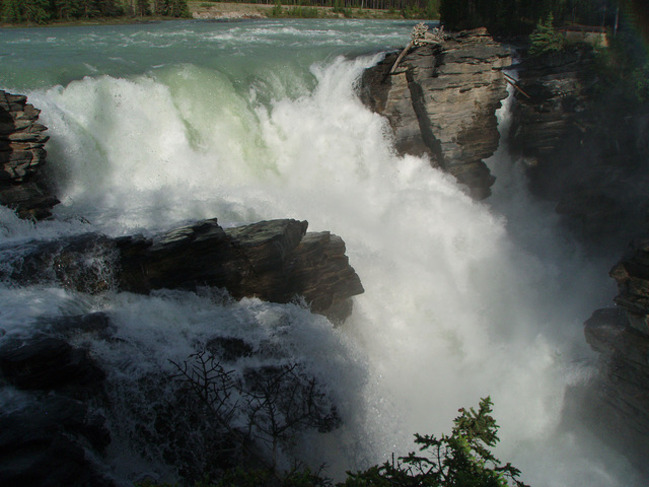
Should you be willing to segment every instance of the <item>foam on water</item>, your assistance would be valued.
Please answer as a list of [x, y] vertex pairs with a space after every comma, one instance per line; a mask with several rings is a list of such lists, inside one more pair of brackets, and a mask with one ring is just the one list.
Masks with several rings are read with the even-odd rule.
[[[61, 219], [87, 218], [93, 228], [115, 235], [167, 228], [178, 222], [216, 216], [223, 226], [285, 216], [309, 220], [311, 230], [330, 230], [344, 238], [350, 259], [367, 291], [356, 299], [352, 318], [340, 330], [294, 305], [274, 305], [248, 300], [234, 304], [185, 293], [161, 293], [145, 298], [120, 293], [82, 300], [84, 311], [107, 310], [128, 342], [152, 355], [182, 357], [214, 322], [252, 337], [270, 323], [293, 323], [282, 331], [286, 346], [309, 358], [340, 401], [348, 429], [338, 433], [346, 459], [379, 462], [392, 451], [406, 453], [413, 432], [438, 434], [448, 430], [458, 407], [476, 405], [480, 397], [492, 395], [503, 441], [497, 453], [523, 470], [523, 479], [533, 485], [629, 486], [636, 482], [626, 462], [578, 429], [562, 423], [563, 398], [569, 386], [586, 383], [593, 372], [593, 355], [585, 346], [580, 325], [594, 309], [608, 304], [614, 293], [604, 270], [561, 240], [548, 211], [527, 198], [524, 216], [509, 210], [523, 203], [496, 194], [493, 205], [473, 202], [451, 177], [431, 168], [426, 160], [395, 155], [386, 120], [364, 108], [353, 91], [358, 75], [379, 58], [330, 56], [319, 62], [289, 56], [268, 60], [267, 49], [250, 58], [249, 40], [288, 34], [299, 44], [320, 36], [324, 45], [332, 40], [328, 30], [294, 28], [275, 23], [220, 29], [213, 41], [235, 34], [247, 56], [233, 54], [216, 67], [213, 61], [174, 63], [153, 69], [160, 59], [153, 55], [148, 69], [136, 75], [100, 75], [29, 92], [31, 102], [43, 110], [42, 120], [50, 129], [50, 169], [60, 187], [63, 203], [57, 211]], [[8, 303], [28, 303], [43, 289], [1, 289], [5, 323], [30, 324], [29, 315], [62, 314], [79, 296], [47, 288], [41, 305], [29, 308], [28, 317], [14, 316]], [[326, 461], [340, 470], [363, 465], [345, 464], [325, 437], [313, 451], [314, 460]], [[527, 229], [544, 243], [521, 237], [517, 222], [527, 220]], [[96, 353], [117, 364], [127, 359], [100, 348]], [[25, 229], [14, 222], [6, 237], [41, 229]], [[188, 34], [176, 32], [181, 44]]]

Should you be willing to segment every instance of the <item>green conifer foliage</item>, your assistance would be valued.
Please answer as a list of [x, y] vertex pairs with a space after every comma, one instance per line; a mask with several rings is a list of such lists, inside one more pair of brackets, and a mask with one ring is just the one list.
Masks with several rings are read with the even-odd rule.
[[135, 10], [134, 13], [137, 16], [146, 16], [151, 14], [149, 0], [136, 0], [134, 7]]
[[509, 486], [526, 487], [519, 479], [520, 471], [508, 463], [503, 465], [490, 451], [499, 441], [497, 434], [498, 427], [492, 415], [492, 400], [488, 397], [481, 400], [477, 412], [474, 408], [458, 410], [461, 414], [454, 421], [454, 426], [450, 435], [443, 434], [439, 439], [431, 435], [415, 435], [415, 442], [419, 447], [419, 452], [413, 452], [395, 462], [387, 462], [380, 466], [375, 466], [363, 472], [349, 474], [347, 480], [339, 487], [388, 487], [397, 485], [403, 487], [505, 487]]
[[48, 0], [24, 0], [24, 20], [40, 24], [46, 23], [50, 16], [49, 11], [49, 4]]
[[20, 22], [23, 20], [21, 13], [20, 4], [20, 0], [2, 0], [2, 4], [0, 6], [0, 18], [5, 22], [15, 23]]
[[553, 24], [554, 19], [552, 14], [550, 13], [544, 22], [538, 22], [536, 29], [530, 36], [531, 45], [528, 53], [533, 56], [538, 56], [547, 53], [561, 51], [565, 45], [565, 40], [563, 35], [556, 31]]
[[170, 0], [170, 7], [169, 12], [166, 14], [173, 17], [189, 17], [189, 8], [186, 0]]

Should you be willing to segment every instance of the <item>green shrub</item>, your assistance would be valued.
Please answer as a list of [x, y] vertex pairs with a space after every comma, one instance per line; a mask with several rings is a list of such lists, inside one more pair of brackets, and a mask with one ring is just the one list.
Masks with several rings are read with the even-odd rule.
[[642, 66], [638, 67], [634, 69], [632, 74], [633, 82], [635, 90], [635, 95], [638, 101], [645, 103], [649, 101], [649, 61]]
[[346, 18], [351, 18], [353, 15], [352, 9], [344, 7], [343, 1], [341, 0], [334, 0], [334, 2], [332, 10], [333, 13], [344, 14], [342, 15]]
[[308, 7], [299, 5], [294, 7], [288, 8], [286, 12], [286, 16], [294, 18], [319, 18], [319, 10], [315, 7]]
[[271, 16], [276, 17], [281, 17], [283, 13], [283, 9], [282, 5], [281, 0], [276, 0], [272, 9], [271, 10]]

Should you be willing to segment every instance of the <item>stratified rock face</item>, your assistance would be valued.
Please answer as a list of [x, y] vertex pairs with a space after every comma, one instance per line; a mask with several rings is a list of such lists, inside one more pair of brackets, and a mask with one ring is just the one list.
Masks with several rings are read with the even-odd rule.
[[646, 189], [649, 179], [644, 167], [648, 153], [647, 116], [624, 102], [619, 94], [609, 93], [597, 73], [594, 54], [590, 46], [576, 46], [563, 52], [525, 59], [517, 67], [520, 91], [515, 91], [516, 102], [513, 108], [510, 142], [511, 149], [526, 162], [530, 190], [539, 197], [556, 203], [556, 209], [575, 234], [583, 238], [591, 245], [625, 245], [643, 222], [646, 205]]
[[517, 83], [521, 90], [515, 93], [517, 103], [514, 109], [514, 121], [512, 127], [512, 147], [528, 158], [531, 166], [544, 163], [559, 150], [562, 150], [566, 138], [572, 136], [574, 131], [579, 131], [578, 123], [587, 102], [587, 91], [595, 81], [591, 68], [593, 61], [592, 50], [575, 50], [550, 54], [534, 58], [527, 58], [517, 66], [517, 70], [519, 78]]
[[202, 286], [225, 287], [234, 298], [255, 297], [268, 301], [286, 303], [301, 295], [313, 311], [323, 314], [338, 322], [346, 318], [351, 310], [350, 297], [363, 292], [362, 283], [347, 259], [343, 240], [329, 232], [306, 233], [308, 222], [292, 220], [272, 220], [225, 230], [213, 219], [175, 229], [150, 239], [138, 236], [113, 239], [97, 234], [85, 234], [49, 242], [34, 242], [15, 248], [0, 249], [0, 254], [7, 265], [0, 276], [20, 284], [52, 281], [81, 292], [98, 293], [113, 287], [137, 293], [147, 293], [155, 289], [195, 289]]
[[44, 146], [49, 137], [42, 133], [48, 128], [37, 122], [40, 111], [26, 102], [27, 98], [22, 95], [12, 95], [0, 89], [0, 204], [15, 208], [20, 217], [44, 218], [50, 216], [50, 209], [59, 202], [37, 183], [34, 177], [41, 166], [45, 163], [46, 153]]
[[616, 303], [625, 310], [631, 326], [642, 334], [649, 336], [649, 239], [645, 238], [633, 241], [623, 257], [610, 272], [611, 277], [617, 281], [619, 295], [614, 299]]
[[494, 179], [482, 160], [491, 156], [499, 145], [499, 136], [495, 112], [507, 95], [506, 82], [501, 70], [511, 64], [510, 52], [492, 39], [484, 28], [450, 35], [442, 45], [427, 45], [416, 48], [406, 55], [395, 72], [389, 73], [396, 59], [396, 54], [389, 55], [381, 63], [365, 72], [361, 84], [361, 98], [372, 109], [387, 117], [394, 132], [396, 149], [403, 154], [428, 155], [433, 166], [440, 167], [454, 175], [459, 182], [468, 186], [473, 196], [479, 199], [489, 196]]
[[633, 452], [646, 452], [649, 447], [649, 239], [635, 241], [625, 256], [611, 271], [611, 276], [617, 281], [619, 293], [615, 300], [617, 308], [597, 310], [585, 324], [585, 333], [586, 339], [593, 349], [601, 354], [601, 362], [603, 369], [603, 378], [599, 388], [600, 393], [596, 400], [602, 404], [602, 417], [606, 417], [606, 424], [620, 436], [625, 445], [626, 452], [646, 470], [646, 455], [640, 453], [637, 458], [633, 458]]

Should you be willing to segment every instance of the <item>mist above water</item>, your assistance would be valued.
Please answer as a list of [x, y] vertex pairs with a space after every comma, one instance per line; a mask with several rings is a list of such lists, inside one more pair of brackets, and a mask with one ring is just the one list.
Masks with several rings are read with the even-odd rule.
[[[59, 222], [27, 227], [3, 212], [4, 239], [45, 238], [89, 228], [115, 235], [160, 230], [188, 220], [216, 217], [225, 226], [273, 218], [306, 219], [312, 231], [329, 230], [345, 239], [349, 259], [362, 280], [366, 293], [355, 298], [353, 316], [340, 329], [294, 305], [274, 305], [251, 300], [233, 303], [202, 295], [163, 292], [147, 297], [119, 293], [90, 298], [51, 288], [0, 289], [3, 327], [16, 334], [42, 315], [72, 314], [100, 310], [108, 312], [137, 353], [125, 354], [96, 346], [96, 356], [136, 376], [165, 358], [180, 359], [215, 326], [249, 337], [272, 337], [291, 354], [308, 361], [339, 403], [346, 427], [328, 437], [307, 438], [315, 465], [325, 461], [339, 472], [409, 451], [413, 433], [447, 433], [459, 407], [476, 405], [481, 397], [491, 395], [502, 441], [496, 455], [522, 469], [522, 480], [534, 486], [640, 486], [626, 460], [562, 415], [568, 388], [587, 384], [595, 372], [594, 354], [585, 345], [581, 325], [594, 309], [609, 305], [615, 290], [606, 275], [610, 262], [594, 262], [558, 230], [553, 212], [526, 195], [521, 173], [501, 150], [489, 163], [499, 178], [492, 199], [475, 203], [450, 176], [431, 168], [427, 160], [395, 155], [386, 120], [366, 109], [355, 95], [355, 84], [362, 70], [378, 61], [380, 55], [348, 56], [405, 44], [411, 27], [395, 24], [307, 22], [252, 23], [227, 25], [183, 23], [134, 31], [132, 26], [110, 28], [101, 39], [130, 66], [122, 71], [106, 60], [85, 60], [93, 69], [62, 83], [30, 80], [38, 70], [29, 64], [27, 79], [13, 78], [12, 85], [26, 90], [49, 130], [49, 171], [60, 189]], [[80, 35], [75, 29], [60, 29], [51, 43], [54, 50], [70, 48], [66, 36]], [[164, 61], [141, 58], [142, 45], [164, 48]], [[299, 55], [276, 48], [287, 43], [302, 54], [306, 45], [315, 44], [312, 53]], [[5, 52], [25, 39], [16, 33], [12, 42], [1, 46]], [[180, 61], [195, 40], [201, 51]]]

